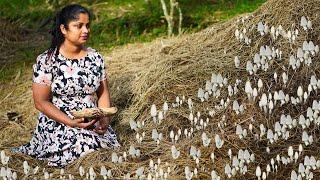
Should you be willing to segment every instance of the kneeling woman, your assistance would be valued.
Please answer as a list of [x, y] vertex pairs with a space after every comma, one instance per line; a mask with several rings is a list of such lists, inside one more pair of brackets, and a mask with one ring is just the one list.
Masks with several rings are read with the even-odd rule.
[[49, 166], [65, 166], [83, 155], [101, 148], [107, 148], [114, 149], [120, 147], [115, 133], [109, 124], [110, 120], [109, 117], [102, 117], [86, 123], [83, 118], [77, 119], [72, 116], [71, 111], [95, 107], [110, 107], [110, 98], [103, 56], [93, 49], [85, 47], [84, 45], [89, 37], [90, 29], [90, 14], [87, 9], [79, 5], [68, 5], [57, 13], [52, 32], [52, 40], [50, 48], [46, 51], [39, 55], [33, 67], [33, 83], [32, 87], [35, 106], [40, 112], [36, 129], [30, 142], [18, 148], [13, 148], [13, 152], [21, 152], [32, 156], [38, 159], [47, 161]]

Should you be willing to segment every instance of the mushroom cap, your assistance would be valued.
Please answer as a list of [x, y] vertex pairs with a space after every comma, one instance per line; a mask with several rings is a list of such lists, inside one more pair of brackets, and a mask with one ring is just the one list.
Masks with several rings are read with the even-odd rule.
[[308, 25], [308, 22], [306, 18], [304, 17], [306, 16], [303, 16], [301, 17], [300, 26], [303, 26], [304, 27]]

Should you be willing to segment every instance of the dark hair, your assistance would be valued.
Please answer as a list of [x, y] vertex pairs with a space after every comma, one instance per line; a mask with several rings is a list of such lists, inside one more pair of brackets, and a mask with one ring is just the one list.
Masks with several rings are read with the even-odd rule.
[[91, 17], [90, 12], [84, 7], [80, 5], [76, 4], [72, 4], [66, 6], [56, 13], [56, 15], [54, 19], [53, 18], [53, 23], [52, 27], [50, 31], [51, 35], [52, 35], [51, 44], [49, 48], [49, 57], [50, 59], [53, 54], [55, 50], [56, 51], [55, 56], [57, 56], [59, 52], [59, 49], [61, 45], [64, 41], [65, 39], [61, 31], [60, 26], [62, 23], [66, 29], [68, 29], [68, 25], [70, 21], [75, 20], [77, 20], [79, 16], [80, 13], [88, 14], [90, 21]]

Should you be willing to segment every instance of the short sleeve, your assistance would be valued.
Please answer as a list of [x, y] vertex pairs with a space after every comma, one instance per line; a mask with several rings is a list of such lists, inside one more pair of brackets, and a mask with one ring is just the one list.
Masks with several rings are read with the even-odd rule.
[[43, 53], [38, 56], [36, 62], [33, 66], [33, 81], [34, 83], [43, 84], [49, 86], [51, 85], [52, 81], [52, 66], [51, 64], [47, 62], [47, 53]]
[[100, 78], [99, 76], [100, 81], [102, 81], [106, 79], [108, 79], [107, 70], [106, 66], [105, 61], [101, 54], [98, 55], [99, 59], [99, 63], [101, 71], [100, 74]]

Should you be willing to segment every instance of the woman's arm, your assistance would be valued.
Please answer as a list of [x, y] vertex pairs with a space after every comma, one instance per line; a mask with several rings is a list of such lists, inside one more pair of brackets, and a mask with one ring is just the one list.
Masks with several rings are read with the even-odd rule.
[[88, 123], [84, 123], [83, 124], [84, 120], [83, 118], [79, 119], [75, 119], [73, 120], [70, 118], [63, 112], [55, 106], [54, 106], [50, 100], [51, 95], [51, 91], [50, 86], [45, 85], [36, 83], [33, 83], [32, 87], [34, 103], [36, 108], [37, 109], [43, 113], [48, 117], [60, 123], [62, 123], [68, 126], [73, 127], [87, 128], [88, 127], [95, 123], [95, 121], [92, 121]]
[[[108, 83], [107, 79], [100, 81], [100, 85], [96, 93], [97, 93], [98, 101], [98, 107], [110, 107], [111, 105], [111, 100], [110, 96]], [[105, 133], [110, 122], [110, 117], [101, 117], [98, 122], [98, 126], [95, 128], [95, 132], [96, 132], [99, 134], [103, 134]]]
[[100, 107], [107, 108], [111, 106], [111, 100], [110, 96], [108, 83], [107, 79], [100, 81], [100, 85], [97, 91], [98, 101], [98, 107]]

